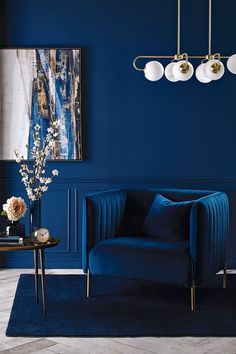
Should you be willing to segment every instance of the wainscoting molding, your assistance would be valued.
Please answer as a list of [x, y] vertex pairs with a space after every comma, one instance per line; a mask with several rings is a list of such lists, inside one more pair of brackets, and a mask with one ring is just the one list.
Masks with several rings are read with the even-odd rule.
[[56, 237], [60, 237], [61, 241], [60, 245], [55, 248], [48, 250], [48, 252], [70, 253], [71, 249], [71, 215], [72, 211], [71, 202], [71, 192], [69, 188], [52, 189], [52, 188], [47, 191], [44, 197], [42, 203], [42, 225], [50, 230], [51, 234]]
[[[42, 200], [42, 225], [49, 228], [52, 234], [61, 238], [61, 244], [55, 248], [48, 250], [46, 256], [46, 263], [49, 268], [81, 268], [81, 240], [82, 218], [82, 201], [85, 195], [96, 191], [120, 188], [136, 188], [140, 189], [145, 188], [185, 188], [219, 190], [227, 192], [230, 202], [230, 241], [228, 265], [231, 268], [236, 268], [236, 220], [233, 215], [236, 215], [236, 179], [228, 179], [204, 178], [200, 179], [186, 178], [168, 178], [152, 179], [148, 178], [144, 179], [130, 178], [123, 179], [111, 178], [57, 178], [49, 187]], [[0, 267], [33, 267], [33, 256], [28, 252], [10, 252], [1, 256], [0, 263]], [[15, 178], [0, 178], [0, 202], [4, 203], [7, 198], [13, 195], [21, 196], [27, 200], [24, 189], [19, 179]], [[29, 218], [27, 214], [24, 221], [28, 233]], [[1, 227], [4, 227], [3, 217], [1, 223]]]

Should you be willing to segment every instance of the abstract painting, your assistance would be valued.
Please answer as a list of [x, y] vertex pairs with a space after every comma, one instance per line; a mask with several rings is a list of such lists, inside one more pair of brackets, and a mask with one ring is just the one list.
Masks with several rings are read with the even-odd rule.
[[82, 133], [81, 110], [81, 49], [0, 49], [0, 159], [4, 160], [15, 159], [14, 150], [17, 149], [25, 158], [30, 159], [33, 145], [33, 135], [34, 127], [39, 124], [42, 141], [45, 137], [51, 122], [60, 121], [58, 136], [55, 137], [57, 147], [49, 158], [53, 160], [82, 160]]

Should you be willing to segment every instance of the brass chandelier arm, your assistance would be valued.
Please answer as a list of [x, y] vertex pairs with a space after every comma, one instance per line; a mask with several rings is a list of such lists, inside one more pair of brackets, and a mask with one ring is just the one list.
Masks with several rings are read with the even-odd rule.
[[[147, 59], [175, 59], [176, 57], [176, 55], [168, 55], [170, 56], [165, 55], [161, 56], [160, 55], [156, 56], [155, 55], [153, 56], [138, 56], [134, 58], [133, 63], [134, 68], [138, 71], [143, 71], [144, 69], [137, 66], [136, 63], [138, 60]], [[205, 55], [188, 55], [188, 58], [191, 59], [206, 59], [207, 56]], [[220, 56], [221, 59], [227, 59], [231, 56]]]
[[136, 61], [140, 59], [173, 59], [176, 57], [174, 56], [138, 56], [134, 58], [133, 63], [134, 68], [138, 71], [142, 71], [145, 69], [137, 67], [136, 65]]

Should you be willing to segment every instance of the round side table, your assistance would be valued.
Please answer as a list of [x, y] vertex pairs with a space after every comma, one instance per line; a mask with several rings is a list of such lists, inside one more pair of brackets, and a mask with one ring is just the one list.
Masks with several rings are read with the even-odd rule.
[[[40, 303], [39, 302], [38, 293], [38, 252], [40, 255], [41, 275], [42, 293], [42, 297], [43, 309], [45, 318], [47, 314], [46, 299], [45, 276], [45, 259], [44, 250], [47, 248], [53, 247], [57, 246], [60, 242], [60, 239], [51, 237], [47, 242], [43, 243], [41, 243], [37, 242], [35, 238], [29, 237], [25, 237], [22, 245], [2, 245], [2, 247], [0, 243], [0, 252], [18, 251], [23, 250], [30, 250], [34, 251], [34, 259], [35, 281], [35, 286], [36, 304]], [[7, 242], [7, 237], [6, 240]]]

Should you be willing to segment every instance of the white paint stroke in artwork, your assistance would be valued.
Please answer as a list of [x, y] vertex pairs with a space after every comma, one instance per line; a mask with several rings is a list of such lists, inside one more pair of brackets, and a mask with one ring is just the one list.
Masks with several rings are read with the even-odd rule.
[[15, 159], [14, 149], [18, 149], [19, 153], [27, 157], [27, 150], [26, 145], [28, 141], [28, 137], [31, 109], [32, 85], [34, 54], [34, 50], [4, 50], [0, 52], [0, 64], [2, 76], [1, 81], [1, 133], [0, 156], [1, 159]]

